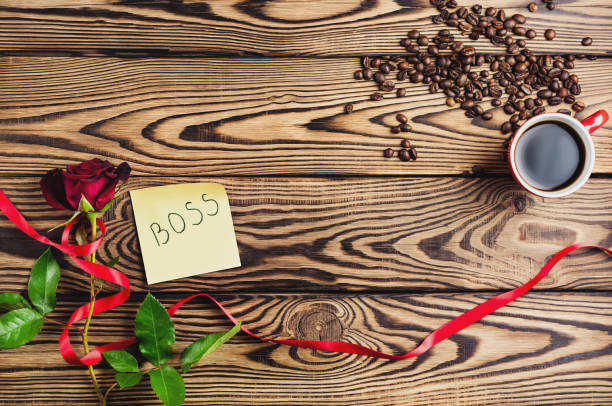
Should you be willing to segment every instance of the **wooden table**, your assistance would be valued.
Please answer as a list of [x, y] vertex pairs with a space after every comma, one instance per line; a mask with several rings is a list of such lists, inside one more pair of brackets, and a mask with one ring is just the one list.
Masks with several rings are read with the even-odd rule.
[[[269, 337], [344, 340], [395, 353], [408, 352], [431, 330], [495, 294], [527, 282], [557, 250], [578, 240], [612, 246], [612, 123], [594, 135], [597, 157], [594, 176], [576, 195], [556, 200], [538, 198], [521, 190], [510, 177], [501, 156], [505, 137], [497, 129], [506, 116], [497, 110], [491, 122], [465, 118], [462, 109], [445, 107], [441, 94], [430, 95], [424, 85], [407, 85], [408, 97], [368, 101], [375, 85], [351, 78], [361, 55], [401, 54], [398, 42], [412, 28], [433, 36], [440, 28], [429, 19], [434, 11], [427, 1], [330, 1], [61, 0], [0, 0], [0, 186], [39, 231], [64, 221], [66, 213], [47, 207], [38, 187], [39, 177], [47, 170], [95, 157], [128, 162], [134, 169], [130, 189], [173, 183], [211, 181], [225, 185], [231, 202], [243, 267], [151, 286], [146, 284], [129, 197], [121, 198], [106, 216], [109, 232], [99, 257], [107, 260], [120, 254], [118, 269], [129, 276], [134, 291], [128, 303], [93, 319], [94, 345], [130, 336], [135, 309], [149, 290], [168, 306], [190, 292], [211, 291], [252, 330]], [[187, 405], [366, 405], [612, 404], [612, 264], [603, 253], [584, 250], [564, 260], [535, 290], [419, 357], [399, 362], [276, 346], [239, 334], [186, 375]], [[482, 2], [525, 14], [539, 34], [528, 46], [538, 54], [590, 53], [600, 57], [575, 63], [588, 109], [577, 115], [580, 119], [601, 108], [612, 111], [612, 8], [605, 2], [566, 0], [553, 11], [526, 12], [527, 1]], [[65, 364], [58, 351], [59, 326], [48, 325], [27, 347], [0, 352], [0, 404], [76, 404], [96, 402], [86, 369]], [[25, 236], [0, 215], [0, 289], [24, 292], [32, 262], [46, 248]], [[203, 334], [228, 328], [230, 324], [208, 302], [190, 304], [175, 317], [179, 350]], [[63, 260], [56, 318], [66, 320], [74, 308], [87, 301], [88, 280], [71, 262]], [[420, 153], [418, 161], [407, 163], [381, 157], [383, 148], [397, 148], [402, 137], [388, 132], [397, 112], [406, 112], [414, 129], [408, 136]], [[146, 384], [111, 395], [111, 404], [154, 404], [157, 398]], [[96, 370], [105, 388], [113, 381], [111, 369], [100, 363]], [[502, 50], [483, 40], [474, 43], [480, 52], [498, 53]], [[485, 177], [460, 176], [476, 164], [485, 169]], [[558, 30], [555, 41], [544, 41], [542, 31], [550, 26]], [[593, 46], [580, 46], [581, 37], [592, 36]], [[355, 113], [343, 114], [343, 106], [354, 102]]]

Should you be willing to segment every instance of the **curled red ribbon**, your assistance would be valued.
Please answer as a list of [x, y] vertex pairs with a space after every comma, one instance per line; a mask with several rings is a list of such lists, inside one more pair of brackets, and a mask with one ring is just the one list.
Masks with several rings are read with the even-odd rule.
[[[573, 251], [583, 248], [597, 248], [612, 256], [612, 251], [602, 246], [586, 243], [575, 243], [557, 252], [530, 281], [508, 292], [503, 293], [492, 298], [451, 320], [431, 333], [414, 350], [402, 355], [387, 354], [353, 343], [333, 341], [297, 340], [283, 340], [260, 337], [244, 327], [240, 327], [243, 332], [255, 338], [273, 343], [311, 349], [354, 354], [386, 359], [403, 359], [421, 355], [437, 344], [525, 294], [544, 278], [560, 260]], [[15, 226], [28, 235], [38, 241], [57, 248], [71, 257], [85, 272], [124, 288], [119, 292], [95, 302], [93, 314], [99, 314], [120, 305], [129, 297], [130, 291], [129, 281], [123, 273], [112, 268], [75, 257], [86, 256], [94, 252], [102, 243], [106, 231], [103, 221], [97, 220], [102, 233], [101, 237], [92, 243], [81, 245], [69, 245], [68, 238], [74, 220], [67, 225], [62, 235], [62, 243], [58, 244], [39, 234], [34, 230], [0, 189], [0, 209]], [[60, 353], [68, 363], [92, 365], [100, 361], [104, 351], [122, 349], [136, 342], [134, 337], [100, 346], [80, 358], [75, 353], [69, 340], [68, 329], [70, 325], [87, 317], [90, 307], [89, 303], [80, 307], [73, 313], [60, 337]], [[205, 293], [197, 293], [181, 300], [169, 309], [170, 316], [174, 315], [182, 305], [198, 297], [203, 296], [213, 301], [229, 320], [235, 324], [239, 321], [213, 297]]]

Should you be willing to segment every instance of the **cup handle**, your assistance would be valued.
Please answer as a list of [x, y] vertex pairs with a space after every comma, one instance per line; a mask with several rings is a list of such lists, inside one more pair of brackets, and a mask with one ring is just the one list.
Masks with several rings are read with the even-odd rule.
[[607, 112], [602, 109], [591, 115], [585, 119], [581, 121], [582, 124], [590, 134], [599, 128], [609, 120], [609, 116]]

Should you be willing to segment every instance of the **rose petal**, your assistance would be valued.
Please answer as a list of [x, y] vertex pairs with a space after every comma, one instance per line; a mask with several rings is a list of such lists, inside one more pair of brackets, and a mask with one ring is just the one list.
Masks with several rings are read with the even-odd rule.
[[43, 176], [40, 181], [40, 186], [44, 197], [51, 206], [58, 209], [75, 210], [78, 206], [73, 206], [67, 201], [62, 171], [59, 169], [53, 169]]

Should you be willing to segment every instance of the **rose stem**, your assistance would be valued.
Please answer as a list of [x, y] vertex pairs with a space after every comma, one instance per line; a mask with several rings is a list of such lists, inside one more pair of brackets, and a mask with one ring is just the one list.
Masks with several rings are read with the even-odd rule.
[[110, 386], [104, 395], [102, 403], [102, 406], [106, 406], [106, 402], [108, 398], [108, 397], [113, 389], [118, 385], [116, 381], [112, 386]]
[[[93, 314], [96, 297], [95, 282], [95, 277], [90, 274], [90, 307], [83, 334], [83, 344], [86, 353], [89, 353], [88, 338], [88, 331]], [[100, 403], [102, 405], [104, 404], [104, 400], [94, 372], [93, 366], [89, 365], [88, 368], [94, 387]], [[96, 240], [97, 226], [95, 217], [90, 217], [91, 230], [92, 236], [92, 242]], [[95, 250], [91, 255], [90, 262], [95, 263]]]

